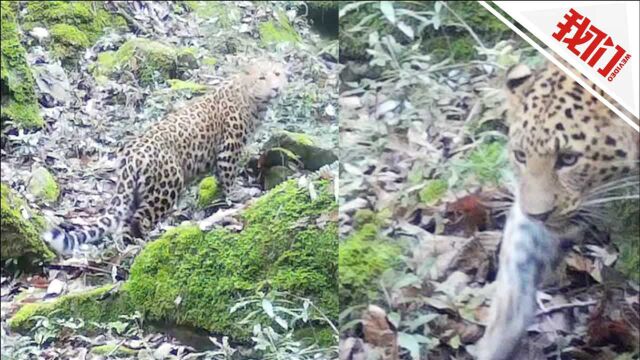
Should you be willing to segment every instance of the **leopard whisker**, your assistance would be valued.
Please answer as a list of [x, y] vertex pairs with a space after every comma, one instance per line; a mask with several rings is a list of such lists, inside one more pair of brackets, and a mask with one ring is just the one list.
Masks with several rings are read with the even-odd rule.
[[631, 175], [633, 176], [628, 176], [617, 179], [591, 188], [589, 192], [593, 192], [619, 185], [619, 184], [623, 184], [627, 186], [626, 184], [633, 185], [638, 185], [638, 182], [640, 178], [636, 175]]
[[629, 200], [635, 200], [640, 199], [640, 195], [626, 195], [622, 196], [615, 196], [606, 198], [602, 198], [584, 202], [582, 205], [586, 207], [593, 205], [603, 204], [616, 201]]

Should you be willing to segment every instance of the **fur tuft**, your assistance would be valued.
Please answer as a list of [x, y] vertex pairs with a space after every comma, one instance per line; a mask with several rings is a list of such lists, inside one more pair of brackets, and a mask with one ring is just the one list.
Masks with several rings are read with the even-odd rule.
[[489, 323], [482, 338], [477, 347], [479, 360], [500, 360], [513, 359], [517, 350], [517, 345], [531, 323], [534, 317], [536, 309], [536, 294], [538, 286], [557, 258], [559, 240], [540, 223], [530, 219], [523, 214], [517, 200], [513, 205], [503, 235], [499, 258], [500, 262], [496, 283], [495, 294], [491, 305]]

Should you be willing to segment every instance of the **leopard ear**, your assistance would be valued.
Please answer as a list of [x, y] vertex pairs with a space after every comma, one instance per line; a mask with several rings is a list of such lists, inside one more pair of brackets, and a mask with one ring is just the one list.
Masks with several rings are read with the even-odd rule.
[[506, 78], [506, 83], [507, 87], [512, 93], [516, 93], [518, 88], [522, 88], [524, 84], [528, 82], [528, 80], [532, 79], [533, 71], [526, 65], [522, 64], [518, 64], [513, 66], [507, 71]]

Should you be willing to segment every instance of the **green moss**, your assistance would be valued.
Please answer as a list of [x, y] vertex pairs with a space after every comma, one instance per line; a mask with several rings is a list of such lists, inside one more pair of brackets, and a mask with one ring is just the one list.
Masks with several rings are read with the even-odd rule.
[[[28, 331], [33, 325], [32, 316], [37, 315], [60, 318], [81, 317], [88, 325], [84, 331], [94, 331], [92, 322], [107, 323], [137, 310], [142, 312], [148, 321], [159, 321], [192, 327], [230, 336], [234, 340], [249, 340], [251, 328], [239, 323], [252, 309], [244, 309], [230, 314], [229, 309], [241, 298], [272, 289], [310, 298], [322, 311], [335, 321], [338, 313], [337, 282], [337, 250], [338, 244], [337, 223], [333, 222], [318, 225], [318, 218], [338, 209], [326, 181], [315, 182], [319, 197], [311, 201], [308, 188], [298, 188], [297, 181], [291, 180], [277, 187], [251, 205], [243, 215], [245, 226], [242, 232], [236, 233], [221, 229], [205, 233], [196, 226], [184, 226], [170, 230], [159, 239], [148, 244], [135, 260], [130, 272], [130, 278], [118, 292], [98, 301], [111, 287], [107, 286], [84, 293], [64, 296], [50, 303], [27, 304], [8, 321], [14, 331]], [[325, 333], [317, 329], [323, 335], [314, 337], [317, 341], [325, 341]]]
[[102, 3], [97, 1], [79, 1], [75, 2], [55, 1], [33, 1], [26, 4], [26, 13], [24, 17], [23, 29], [28, 30], [36, 26], [44, 26], [50, 28], [56, 25], [63, 24], [74, 27], [83, 34], [90, 44], [94, 43], [102, 34], [104, 29], [108, 27], [115, 28], [127, 26], [126, 20], [121, 16], [112, 14], [105, 10]]
[[337, 278], [337, 223], [330, 223], [321, 228], [316, 225], [315, 219], [337, 208], [326, 182], [317, 182], [318, 198], [310, 200], [308, 189], [299, 189], [296, 181], [292, 180], [280, 185], [254, 203], [243, 215], [245, 226], [242, 232], [234, 233], [222, 229], [203, 234], [196, 226], [181, 227], [168, 232], [162, 238], [149, 244], [136, 259], [131, 269], [131, 276], [125, 287], [136, 306], [144, 312], [148, 320], [165, 320], [228, 335], [236, 339], [249, 339], [248, 329], [237, 324], [249, 310], [231, 314], [228, 309], [242, 297], [253, 294], [260, 289], [275, 289], [309, 297], [334, 320], [337, 315], [338, 303], [336, 290]]
[[432, 205], [438, 202], [446, 193], [448, 189], [448, 185], [446, 181], [441, 179], [437, 179], [428, 181], [424, 188], [419, 192], [420, 201], [428, 205]]
[[389, 242], [378, 239], [378, 227], [373, 224], [365, 224], [362, 228], [342, 242], [339, 249], [339, 275], [340, 281], [339, 296], [342, 308], [366, 301], [375, 295], [377, 287], [376, 280], [386, 270], [395, 266], [399, 260], [400, 253], [400, 247]]
[[283, 166], [276, 165], [269, 168], [267, 170], [264, 177], [264, 185], [265, 189], [269, 190], [273, 188], [283, 182], [287, 180], [288, 177], [294, 174], [294, 171], [287, 167]]
[[51, 27], [51, 35], [54, 41], [53, 46], [53, 52], [58, 58], [65, 59], [75, 59], [81, 51], [90, 46], [90, 42], [86, 34], [79, 30], [76, 26], [64, 24], [56, 24]]
[[479, 146], [470, 154], [468, 159], [470, 167], [475, 176], [479, 179], [481, 183], [486, 183], [497, 184], [501, 181], [503, 174], [502, 170], [506, 168], [507, 164], [507, 157], [505, 151], [505, 144], [501, 142], [492, 142], [488, 143], [484, 143]]
[[[30, 210], [24, 201], [6, 185], [2, 184], [0, 187], [1, 199], [0, 222], [0, 232], [2, 240], [1, 254], [1, 258], [3, 262], [8, 259], [16, 259], [17, 263], [20, 268], [29, 268], [43, 262], [47, 262], [54, 258], [54, 254], [47, 248], [40, 238], [40, 232], [44, 230], [44, 221], [42, 217]], [[22, 214], [24, 211], [32, 217], [27, 220], [23, 218]]]
[[137, 351], [126, 347], [122, 345], [120, 347], [116, 344], [104, 344], [106, 345], [101, 345], [91, 348], [91, 353], [97, 355], [101, 355], [105, 356], [107, 355], [112, 356], [117, 358], [120, 357], [129, 357], [137, 355]]
[[613, 203], [607, 209], [607, 218], [615, 220], [611, 236], [614, 243], [620, 248], [620, 258], [616, 266], [620, 270], [636, 282], [640, 282], [640, 246], [640, 242], [638, 235], [640, 232], [640, 207], [637, 201], [631, 200]]
[[205, 92], [207, 88], [206, 85], [199, 84], [191, 81], [185, 81], [177, 79], [170, 79], [166, 82], [168, 82], [172, 90], [181, 91], [189, 91], [193, 93], [201, 93]]
[[28, 188], [29, 192], [36, 197], [49, 202], [53, 202], [57, 200], [60, 193], [60, 190], [55, 179], [47, 169], [43, 167], [39, 167], [33, 171]]
[[216, 58], [212, 57], [205, 57], [202, 59], [202, 63], [205, 65], [210, 66], [215, 66], [218, 62], [218, 60]]
[[119, 291], [118, 293], [110, 294], [102, 299], [108, 291], [112, 289], [113, 285], [107, 285], [85, 292], [66, 295], [51, 302], [35, 303], [25, 304], [8, 322], [11, 329], [18, 332], [25, 332], [31, 330], [35, 324], [33, 316], [42, 316], [62, 319], [77, 318], [81, 316], [85, 322], [85, 326], [84, 331], [91, 333], [98, 330], [93, 323], [106, 323], [118, 320], [118, 316], [132, 314], [134, 310], [125, 291]]
[[300, 36], [289, 22], [286, 16], [281, 10], [276, 13], [276, 21], [270, 20], [260, 24], [258, 29], [262, 40], [264, 44], [274, 43], [289, 42], [296, 43], [300, 41]]
[[202, 179], [199, 185], [197, 205], [202, 208], [207, 206], [211, 204], [218, 195], [219, 186], [217, 180], [214, 176], [210, 176]]
[[5, 120], [10, 120], [19, 127], [26, 128], [40, 128], [45, 124], [39, 113], [39, 108], [35, 91], [35, 81], [27, 63], [25, 50], [20, 42], [14, 13], [12, 6], [13, 2], [2, 1], [1, 6], [1, 30], [0, 53], [0, 84], [2, 96], [2, 105], [0, 109], [0, 117], [3, 128]]
[[447, 172], [451, 172], [450, 176], [454, 176], [461, 179], [451, 186], [457, 187], [464, 187], [468, 182], [494, 185], [498, 184], [502, 181], [506, 171], [508, 171], [508, 160], [506, 152], [506, 144], [502, 141], [491, 141], [478, 144], [468, 155], [466, 158], [457, 159], [450, 162]]
[[186, 1], [184, 2], [190, 10], [194, 12], [196, 16], [202, 19], [209, 19], [213, 18], [217, 19], [217, 25], [221, 26], [222, 28], [227, 29], [239, 22], [241, 13], [239, 8], [231, 2], [201, 1]]
[[321, 347], [325, 348], [336, 345], [335, 332], [329, 327], [315, 328], [311, 327], [307, 327], [302, 329], [294, 331], [294, 337], [298, 340], [303, 341], [310, 344], [316, 344]]
[[358, 209], [354, 215], [354, 228], [357, 230], [361, 229], [364, 225], [369, 224], [377, 224], [378, 221], [375, 212], [369, 209]]
[[153, 84], [155, 80], [162, 81], [174, 77], [176, 70], [177, 51], [173, 48], [163, 43], [142, 38], [134, 38], [126, 42], [115, 52], [110, 51], [99, 54], [96, 62], [92, 67], [91, 71], [95, 77], [102, 76], [113, 77], [119, 69], [129, 70], [135, 75], [142, 85], [148, 85]]

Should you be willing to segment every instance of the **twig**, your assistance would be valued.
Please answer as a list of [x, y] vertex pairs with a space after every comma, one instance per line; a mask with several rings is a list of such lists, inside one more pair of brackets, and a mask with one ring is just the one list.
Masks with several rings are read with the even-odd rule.
[[541, 310], [536, 313], [536, 316], [539, 316], [547, 314], [564, 309], [568, 308], [577, 307], [582, 307], [591, 306], [597, 304], [597, 301], [593, 300], [588, 301], [580, 302], [562, 304], [554, 306], [549, 307], [545, 309]]

